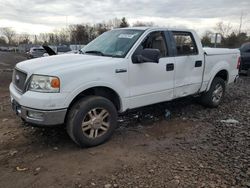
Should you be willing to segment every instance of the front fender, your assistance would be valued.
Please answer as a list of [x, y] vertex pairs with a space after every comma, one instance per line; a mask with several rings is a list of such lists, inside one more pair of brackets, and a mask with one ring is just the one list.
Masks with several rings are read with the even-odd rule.
[[125, 111], [127, 108], [129, 103], [128, 102], [126, 99], [125, 93], [122, 88], [118, 87], [114, 87], [114, 84], [108, 83], [109, 82], [97, 81], [94, 81], [86, 83], [85, 84], [79, 87], [71, 92], [70, 93], [66, 99], [64, 104], [65, 106], [69, 106], [74, 99], [76, 97], [81, 93], [86, 90], [91, 88], [98, 87], [106, 87], [110, 89], [111, 89], [116, 92], [119, 97], [121, 107], [121, 111]]

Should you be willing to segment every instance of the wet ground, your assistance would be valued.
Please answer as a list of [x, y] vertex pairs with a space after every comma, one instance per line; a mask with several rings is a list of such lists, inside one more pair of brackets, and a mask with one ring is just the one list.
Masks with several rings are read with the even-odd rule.
[[[11, 70], [16, 62], [26, 59], [23, 55], [4, 52], [0, 52], [0, 187], [135, 187], [250, 187], [250, 78], [242, 76], [239, 83], [229, 86], [224, 100], [221, 106], [215, 109], [209, 109], [197, 104], [193, 98], [187, 98], [170, 102], [153, 105], [131, 111], [119, 117], [119, 126], [111, 140], [104, 144], [93, 148], [80, 149], [70, 139], [63, 127], [46, 129], [27, 127], [10, 111], [8, 85], [11, 80]], [[171, 113], [171, 117], [165, 118], [167, 108]], [[227, 120], [226, 123], [220, 120]]]

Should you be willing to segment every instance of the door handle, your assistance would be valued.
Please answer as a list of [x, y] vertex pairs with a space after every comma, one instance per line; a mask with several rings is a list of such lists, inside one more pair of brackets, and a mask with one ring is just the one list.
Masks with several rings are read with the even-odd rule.
[[203, 61], [199, 60], [195, 62], [195, 67], [201, 67], [202, 66], [202, 62]]
[[116, 68], [115, 73], [122, 73], [127, 72], [127, 69], [117, 69]]
[[174, 69], [174, 64], [172, 63], [168, 64], [166, 66], [166, 71], [173, 71]]

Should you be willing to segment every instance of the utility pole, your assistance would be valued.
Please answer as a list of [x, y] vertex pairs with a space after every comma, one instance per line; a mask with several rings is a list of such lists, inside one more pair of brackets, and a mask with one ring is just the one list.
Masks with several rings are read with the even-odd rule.
[[68, 16], [66, 16], [65, 20], [66, 22], [65, 24], [67, 29], [68, 25]]
[[240, 21], [239, 27], [239, 31], [238, 34], [242, 33], [241, 32], [242, 24], [243, 16], [243, 12], [241, 12]]

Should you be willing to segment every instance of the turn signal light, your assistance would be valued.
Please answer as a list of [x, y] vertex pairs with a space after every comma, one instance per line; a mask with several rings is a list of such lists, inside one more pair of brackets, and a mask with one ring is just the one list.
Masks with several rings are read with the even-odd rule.
[[60, 80], [57, 78], [53, 78], [51, 81], [51, 87], [54, 88], [60, 88]]

